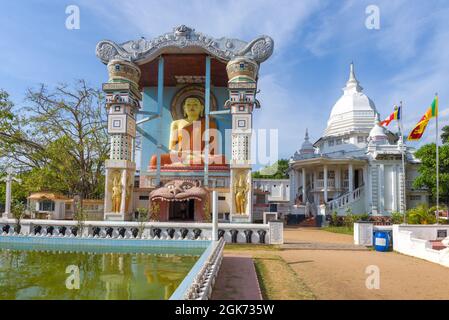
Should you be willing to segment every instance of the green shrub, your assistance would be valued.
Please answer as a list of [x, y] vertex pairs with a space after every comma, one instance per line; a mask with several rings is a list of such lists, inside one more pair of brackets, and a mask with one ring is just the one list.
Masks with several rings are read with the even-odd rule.
[[391, 223], [394, 224], [402, 224], [404, 221], [404, 215], [399, 212], [392, 212], [391, 217]]
[[433, 224], [436, 222], [435, 211], [436, 208], [430, 208], [430, 210], [426, 204], [421, 204], [416, 207], [408, 210], [407, 213], [407, 222], [410, 224]]
[[370, 217], [371, 216], [367, 213], [364, 213], [357, 216], [358, 217], [357, 221], [361, 221], [365, 222], [369, 221]]

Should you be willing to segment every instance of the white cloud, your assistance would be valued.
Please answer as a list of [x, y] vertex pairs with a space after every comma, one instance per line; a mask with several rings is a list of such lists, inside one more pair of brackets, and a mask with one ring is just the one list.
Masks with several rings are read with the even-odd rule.
[[314, 11], [321, 7], [321, 2], [312, 0], [300, 1], [285, 1], [260, 0], [256, 2], [252, 0], [210, 1], [195, 0], [191, 1], [150, 1], [136, 0], [134, 1], [126, 1], [102, 3], [87, 1], [83, 4], [95, 11], [102, 19], [106, 19], [112, 29], [124, 30], [138, 38], [139, 36], [154, 37], [169, 31], [174, 27], [183, 24], [190, 26], [201, 32], [217, 37], [225, 36], [230, 37], [238, 37], [248, 41], [263, 33], [272, 36], [275, 40], [276, 49], [283, 47], [293, 37], [297, 35], [301, 23], [305, 21]]

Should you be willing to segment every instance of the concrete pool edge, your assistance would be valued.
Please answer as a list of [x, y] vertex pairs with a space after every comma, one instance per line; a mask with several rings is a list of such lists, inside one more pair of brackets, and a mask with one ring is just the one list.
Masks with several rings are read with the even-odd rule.
[[211, 295], [214, 283], [221, 265], [225, 243], [224, 239], [221, 238], [217, 241], [212, 241], [180, 284], [170, 298], [170, 300], [208, 300]]

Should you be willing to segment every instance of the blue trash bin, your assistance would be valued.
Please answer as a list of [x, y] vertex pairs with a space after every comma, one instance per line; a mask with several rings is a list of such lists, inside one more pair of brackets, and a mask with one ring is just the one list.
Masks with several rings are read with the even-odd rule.
[[385, 231], [376, 231], [374, 234], [374, 246], [376, 251], [383, 252], [389, 251], [391, 242], [391, 237], [389, 232]]

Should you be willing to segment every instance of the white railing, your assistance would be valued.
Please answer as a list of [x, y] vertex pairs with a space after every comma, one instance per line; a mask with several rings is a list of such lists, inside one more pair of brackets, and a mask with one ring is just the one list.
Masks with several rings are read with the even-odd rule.
[[[20, 234], [30, 236], [71, 237], [94, 238], [138, 238], [137, 234], [142, 230], [141, 239], [170, 240], [210, 240], [212, 236], [212, 223], [150, 222], [143, 223], [124, 221], [84, 221], [83, 233], [79, 228], [76, 221], [64, 220], [25, 219], [21, 221], [21, 227]], [[230, 223], [218, 223], [218, 235], [228, 243], [260, 243], [271, 244], [271, 230], [269, 224]], [[0, 235], [15, 235], [14, 227], [16, 223], [14, 219], [0, 219]], [[276, 232], [282, 232], [282, 230], [276, 230]]]
[[328, 203], [328, 207], [331, 212], [341, 208], [346, 207], [353, 202], [357, 201], [361, 196], [363, 192], [364, 188], [363, 186], [358, 188], [351, 192], [346, 193], [341, 196], [340, 197], [329, 202]]
[[[324, 180], [322, 179], [318, 179], [317, 181], [316, 179], [315, 189], [324, 189]], [[335, 188], [335, 180], [333, 179], [328, 179], [327, 182], [327, 187], [330, 188]]]
[[223, 257], [223, 252], [225, 244], [224, 240], [222, 239], [213, 243], [206, 250], [193, 267], [189, 273], [175, 291], [170, 298], [170, 300], [208, 300], [211, 296], [213, 287], [221, 265]]

